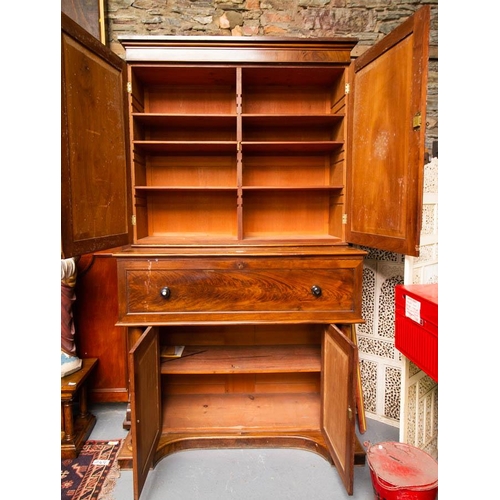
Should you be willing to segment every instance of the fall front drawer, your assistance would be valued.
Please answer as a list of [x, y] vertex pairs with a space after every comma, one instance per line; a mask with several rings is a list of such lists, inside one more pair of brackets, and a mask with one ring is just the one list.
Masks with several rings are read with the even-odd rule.
[[119, 305], [119, 324], [159, 324], [166, 323], [234, 321], [243, 322], [275, 321], [352, 322], [361, 320], [361, 301], [362, 255], [356, 256], [313, 257], [262, 257], [258, 256], [228, 257], [149, 257], [118, 259]]

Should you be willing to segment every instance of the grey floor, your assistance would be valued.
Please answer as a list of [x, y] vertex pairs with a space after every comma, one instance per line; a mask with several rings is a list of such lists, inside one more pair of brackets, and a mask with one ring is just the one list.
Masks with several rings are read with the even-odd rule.
[[[323, 458], [312, 452], [287, 449], [247, 449], [243, 450], [188, 450], [175, 453], [162, 459], [149, 474], [141, 496], [141, 500], [222, 500], [226, 499], [247, 500], [278, 500], [282, 499], [301, 500], [338, 500], [342, 499], [361, 500], [373, 499], [374, 495], [368, 465], [355, 467], [354, 495], [348, 495], [335, 469]], [[92, 405], [91, 410], [97, 418], [96, 424], [89, 438], [99, 440], [124, 438], [128, 432], [123, 427], [126, 403]], [[387, 441], [399, 441], [399, 428], [367, 418], [367, 431], [360, 437], [360, 442], [368, 441], [372, 443]], [[132, 470], [122, 470], [113, 492], [114, 500], [133, 500]]]

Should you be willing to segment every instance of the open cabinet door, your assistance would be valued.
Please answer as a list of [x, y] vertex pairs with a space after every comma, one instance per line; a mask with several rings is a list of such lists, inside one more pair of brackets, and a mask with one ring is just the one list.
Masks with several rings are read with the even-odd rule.
[[68, 258], [128, 244], [131, 240], [129, 229], [131, 210], [129, 182], [128, 139], [126, 132], [128, 128], [126, 100], [126, 79], [125, 62], [62, 12], [61, 37], [61, 243], [63, 257]]
[[430, 7], [425, 6], [356, 60], [351, 71], [352, 87], [349, 98], [350, 113], [349, 117], [347, 187], [347, 216], [346, 238], [347, 242], [418, 257], [421, 228], [425, 139], [425, 133]]
[[323, 360], [322, 383], [322, 399], [321, 422], [322, 430], [330, 453], [341, 478], [349, 495], [353, 494], [354, 464], [354, 457], [356, 437], [355, 430], [355, 397], [357, 357], [357, 347], [334, 325], [329, 325], [326, 329], [324, 335], [322, 356]]
[[146, 480], [149, 471], [153, 464], [154, 456], [161, 433], [161, 400], [159, 342], [156, 328], [148, 327], [138, 340], [129, 353], [131, 425], [133, 468], [133, 478], [134, 500], [138, 500]]

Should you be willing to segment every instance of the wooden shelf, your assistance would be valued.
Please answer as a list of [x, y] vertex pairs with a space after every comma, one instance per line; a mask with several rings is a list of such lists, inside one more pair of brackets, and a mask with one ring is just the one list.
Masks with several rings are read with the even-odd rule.
[[141, 152], [155, 154], [178, 152], [182, 152], [187, 154], [202, 153], [215, 153], [232, 152], [236, 153], [237, 147], [237, 141], [204, 141], [200, 142], [190, 141], [138, 141], [133, 141], [134, 148]]
[[341, 122], [344, 118], [344, 114], [312, 114], [278, 113], [270, 114], [244, 113], [246, 114], [242, 114], [243, 125], [254, 127], [284, 126], [289, 127], [303, 127], [326, 126]]
[[321, 351], [320, 346], [308, 345], [268, 345], [264, 346], [187, 346], [181, 358], [162, 358], [161, 374], [215, 374], [238, 373], [282, 373], [305, 372], [321, 372]]
[[236, 191], [238, 187], [224, 186], [135, 186], [135, 191], [201, 191]]
[[254, 430], [283, 431], [316, 430], [320, 429], [320, 394], [307, 393], [301, 394], [288, 393], [280, 394], [273, 394], [210, 394], [168, 395], [163, 398], [163, 433], [174, 432], [184, 432], [209, 430], [211, 432], [221, 432], [235, 430]]
[[243, 140], [241, 144], [244, 152], [250, 152], [285, 153], [299, 153], [303, 154], [308, 153], [327, 153], [335, 151], [339, 149], [344, 145], [343, 141], [268, 141], [251, 142]]
[[206, 233], [198, 232], [194, 233], [178, 232], [171, 232], [153, 236], [147, 236], [139, 239], [135, 247], [168, 248], [174, 246], [190, 246], [203, 247], [218, 246], [226, 244], [232, 246], [238, 241], [237, 236], [225, 233]]
[[341, 190], [344, 186], [339, 185], [335, 186], [309, 186], [304, 184], [300, 186], [256, 186], [244, 185], [242, 190], [268, 190], [287, 191], [300, 190], [298, 191], [310, 190], [314, 191], [315, 190], [323, 191], [334, 190]]
[[190, 114], [142, 113], [133, 113], [134, 135], [135, 140], [166, 141], [180, 142], [185, 141], [199, 141], [203, 142], [208, 141], [236, 141], [236, 136], [237, 122], [236, 115]]
[[[236, 186], [135, 186], [135, 190], [139, 192], [170, 191], [235, 191], [239, 188]], [[305, 185], [299, 186], [267, 186], [247, 185], [243, 185], [242, 190], [255, 191], [259, 190], [268, 191], [302, 191], [306, 190], [315, 191], [321, 191], [340, 190], [344, 187], [339, 185], [335, 186], [309, 186]]]
[[236, 125], [236, 114], [216, 114], [208, 113], [204, 114], [196, 113], [191, 114], [169, 113], [138, 113], [136, 112], [131, 114], [134, 120], [139, 123], [145, 125], [156, 126], [175, 125], [204, 127], [206, 128], [210, 126], [220, 126], [227, 127], [230, 125]]
[[291, 232], [288, 234], [267, 232], [247, 231], [244, 236], [244, 241], [253, 242], [251, 243], [261, 242], [264, 244], [268, 244], [273, 241], [280, 245], [289, 244], [293, 242], [304, 245], [306, 244], [315, 245], [340, 245], [344, 244], [341, 238], [326, 234], [314, 233], [313, 232], [309, 233], [302, 232], [302, 233]]

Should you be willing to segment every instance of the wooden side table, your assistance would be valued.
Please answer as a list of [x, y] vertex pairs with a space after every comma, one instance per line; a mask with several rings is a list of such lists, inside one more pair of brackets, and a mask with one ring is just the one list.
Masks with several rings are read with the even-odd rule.
[[[78, 371], [65, 377], [61, 378], [61, 458], [64, 459], [77, 457], [85, 441], [90, 434], [95, 424], [96, 417], [88, 411], [87, 402], [87, 382], [89, 376], [97, 365], [98, 359], [95, 358], [82, 359], [82, 368]], [[73, 409], [73, 403], [78, 395], [79, 411], [75, 416]]]

